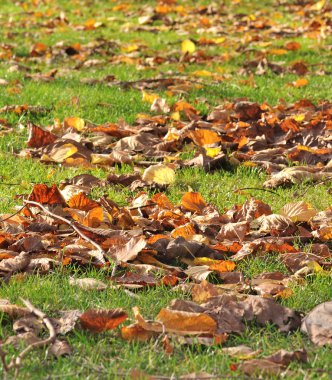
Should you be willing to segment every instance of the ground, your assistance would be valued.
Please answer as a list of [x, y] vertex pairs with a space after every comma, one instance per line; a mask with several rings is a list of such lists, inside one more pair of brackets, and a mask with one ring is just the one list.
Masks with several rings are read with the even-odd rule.
[[[123, 119], [129, 124], [134, 123], [138, 114], [151, 114], [151, 104], [142, 97], [142, 91], [133, 87], [109, 86], [105, 77], [112, 76], [121, 81], [135, 81], [139, 79], [183, 75], [192, 80], [192, 88], [179, 94], [157, 89], [147, 91], [166, 98], [170, 105], [183, 98], [206, 116], [214, 106], [243, 97], [253, 102], [275, 105], [281, 99], [290, 104], [301, 99], [308, 99], [316, 104], [331, 97], [331, 38], [328, 34], [324, 1], [224, 1], [221, 12], [215, 15], [205, 7], [216, 6], [207, 1], [126, 1], [121, 2], [84, 0], [15, 2], [2, 0], [0, 11], [0, 77], [6, 81], [0, 88], [0, 108], [10, 105], [44, 106], [47, 112], [1, 112], [0, 123], [11, 127], [2, 127], [0, 145], [0, 213], [13, 212], [13, 206], [22, 204], [17, 194], [29, 194], [35, 183], [59, 184], [62, 180], [87, 172], [103, 179], [111, 172], [126, 173], [133, 171], [131, 166], [85, 168], [43, 164], [33, 158], [19, 158], [16, 154], [26, 147], [28, 120], [44, 127], [70, 116], [78, 117], [98, 125]], [[219, 346], [176, 345], [173, 354], [169, 356], [153, 341], [146, 343], [128, 343], [119, 338], [117, 330], [96, 335], [75, 329], [67, 338], [74, 351], [71, 356], [57, 359], [50, 358], [45, 351], [32, 352], [25, 360], [19, 374], [19, 378], [129, 378], [132, 370], [137, 369], [151, 375], [176, 376], [203, 371], [225, 378], [241, 378], [241, 373], [231, 365], [241, 362], [222, 353]], [[0, 296], [18, 304], [20, 297], [30, 300], [35, 306], [52, 315], [54, 310], [121, 307], [129, 312], [137, 304], [146, 318], [153, 319], [160, 309], [176, 298], [188, 299], [190, 295], [164, 286], [143, 289], [135, 299], [122, 290], [84, 291], [69, 285], [69, 276], [88, 277], [105, 280], [109, 274], [97, 268], [65, 267], [46, 276], [33, 275], [16, 278], [0, 287]], [[296, 200], [304, 200], [320, 211], [331, 205], [330, 182], [314, 186], [304, 183], [287, 188], [278, 188], [272, 193], [261, 189], [268, 175], [260, 169], [240, 166], [231, 172], [222, 170], [207, 174], [200, 168], [188, 168], [177, 171], [176, 180], [165, 192], [176, 205], [188, 188], [201, 193], [204, 199], [222, 211], [236, 204], [243, 204], [250, 194], [271, 206], [276, 213], [284, 204]], [[243, 335], [230, 335], [225, 347], [246, 344], [261, 351], [262, 357], [282, 348], [289, 350], [307, 348], [309, 359], [307, 364], [291, 363], [292, 378], [331, 378], [332, 349], [327, 346], [316, 348], [303, 333], [283, 334], [270, 325], [263, 329], [251, 326]], [[293, 295], [279, 302], [304, 314], [315, 306], [331, 299], [332, 276], [318, 272], [307, 276], [303, 284], [293, 285]], [[288, 271], [275, 254], [242, 260], [237, 266], [249, 279], [263, 272]], [[56, 44], [75, 47], [103, 40], [114, 42], [108, 49], [63, 56], [53, 54]], [[110, 185], [105, 189], [95, 189], [92, 195], [95, 199], [106, 192], [111, 199], [124, 206], [133, 194], [129, 189]], [[188, 60], [182, 59], [181, 43], [188, 38], [195, 42], [196, 48], [217, 59]], [[260, 54], [282, 67], [281, 73], [268, 68], [260, 75], [245, 68], [246, 62], [258, 60]], [[4, 339], [11, 334], [11, 327], [1, 315], [0, 338]], [[290, 69], [295, 61], [304, 61], [308, 69], [302, 75]], [[152, 23], [144, 23], [140, 18], [150, 14], [158, 15]], [[149, 64], [149, 57], [168, 57], [159, 64]], [[290, 41], [299, 43], [299, 49], [285, 48]], [[81, 79], [101, 79], [97, 84], [89, 85]], [[272, 34], [264, 25], [271, 25], [282, 32]], [[190, 145], [182, 158], [193, 157]], [[210, 44], [199, 43], [203, 38], [216, 40]], [[45, 78], [27, 76], [39, 73], [47, 74]], [[50, 73], [53, 68], [58, 70], [54, 80]], [[254, 189], [241, 192], [235, 190], [249, 187]]]

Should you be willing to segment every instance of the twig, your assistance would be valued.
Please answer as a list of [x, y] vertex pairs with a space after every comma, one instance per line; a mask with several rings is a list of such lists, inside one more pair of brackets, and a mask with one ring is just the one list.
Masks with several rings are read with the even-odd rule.
[[7, 374], [11, 369], [15, 368], [15, 372], [14, 377], [17, 378], [18, 374], [22, 361], [27, 354], [35, 348], [45, 346], [54, 343], [56, 336], [56, 332], [54, 327], [51, 321], [45, 313], [35, 307], [27, 300], [21, 299], [22, 301], [32, 314], [41, 319], [44, 324], [47, 328], [49, 332], [49, 337], [39, 341], [33, 343], [29, 345], [17, 356], [11, 359], [9, 364], [6, 363], [6, 354], [0, 347], [0, 353], [1, 359], [5, 373]]
[[302, 198], [308, 191], [311, 187], [323, 184], [327, 182], [332, 181], [332, 176], [330, 176], [328, 177], [323, 180], [318, 182], [314, 182], [310, 184], [308, 184], [306, 189], [301, 193], [299, 195], [295, 195]]
[[56, 219], [60, 220], [71, 227], [71, 228], [75, 230], [78, 235], [83, 239], [93, 245], [98, 251], [104, 255], [105, 253], [101, 246], [85, 235], [84, 235], [74, 223], [60, 216], [53, 213], [46, 208], [44, 206], [37, 202], [26, 200], [23, 202], [27, 205], [38, 207], [44, 211], [46, 213], [52, 217]]
[[239, 191], [246, 190], [256, 190], [268, 192], [274, 194], [278, 196], [280, 196], [279, 194], [272, 190], [262, 188], [250, 187], [244, 187], [246, 188], [241, 188], [234, 190], [234, 194], [235, 193]]
[[14, 216], [18, 214], [26, 207], [27, 207], [27, 205], [23, 205], [25, 206], [22, 206], [19, 210], [5, 218], [4, 219], [0, 218], [0, 222], [3, 222], [7, 220], [12, 218]]

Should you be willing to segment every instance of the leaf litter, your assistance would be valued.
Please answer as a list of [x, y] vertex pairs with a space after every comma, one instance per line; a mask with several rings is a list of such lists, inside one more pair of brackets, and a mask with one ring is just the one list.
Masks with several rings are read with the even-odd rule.
[[[165, 354], [172, 355], [176, 343], [183, 345], [220, 345], [227, 341], [230, 334], [241, 334], [253, 325], [263, 328], [272, 323], [280, 332], [289, 333], [300, 329], [317, 345], [331, 345], [331, 304], [327, 302], [317, 306], [305, 316], [281, 305], [280, 301], [292, 295], [292, 286], [304, 283], [306, 275], [317, 272], [330, 275], [331, 260], [332, 210], [319, 211], [303, 201], [286, 204], [278, 214], [260, 200], [251, 198], [245, 203], [220, 212], [197, 192], [187, 191], [177, 205], [167, 198], [166, 191], [176, 180], [178, 171], [186, 167], [198, 166], [209, 172], [217, 170], [232, 170], [239, 165], [264, 169], [270, 178], [263, 185], [268, 189], [310, 181], [320, 183], [332, 179], [331, 103], [323, 100], [315, 104], [304, 98], [291, 105], [282, 100], [275, 105], [240, 99], [210, 107], [207, 115], [202, 115], [197, 106], [186, 101], [185, 96], [189, 91], [233, 79], [227, 74], [213, 72], [211, 63], [223, 62], [248, 52], [257, 41], [261, 47], [252, 60], [244, 59], [242, 74], [249, 75], [248, 85], [255, 87], [254, 75], [293, 73], [299, 77], [287, 85], [296, 88], [307, 87], [311, 82], [304, 76], [313, 68], [301, 60], [289, 64], [271, 61], [271, 56], [282, 56], [302, 48], [300, 43], [291, 40], [283, 47], [270, 47], [270, 39], [280, 36], [319, 38], [331, 27], [327, 17], [329, 9], [325, 2], [307, 3], [302, 14], [303, 28], [277, 24], [258, 12], [244, 23], [240, 14], [230, 14], [226, 33], [219, 21], [221, 13], [217, 6], [184, 9], [173, 1], [164, 1], [153, 7], [144, 7], [137, 25], [127, 23], [121, 28], [126, 32], [171, 30], [183, 35], [183, 22], [190, 27], [206, 28], [220, 37], [183, 38], [176, 53], [168, 49], [157, 53], [142, 43], [121, 45], [116, 41], [101, 38], [85, 44], [57, 42], [52, 47], [35, 40], [27, 55], [16, 62], [15, 45], [1, 46], [1, 56], [10, 62], [9, 72], [22, 71], [26, 81], [51, 82], [73, 70], [125, 63], [155, 70], [160, 64], [205, 64], [208, 69], [186, 74], [126, 81], [110, 76], [101, 79], [85, 78], [81, 82], [90, 85], [98, 84], [142, 91], [142, 101], [151, 104], [150, 114], [139, 114], [132, 126], [124, 122], [98, 124], [70, 115], [47, 126], [27, 122], [29, 136], [25, 149], [16, 154], [21, 157], [31, 157], [48, 164], [87, 168], [102, 167], [111, 172], [103, 181], [87, 173], [70, 179], [59, 185], [36, 184], [29, 195], [24, 197], [21, 213], [1, 216], [0, 247], [0, 277], [5, 283], [22, 274], [47, 274], [63, 266], [94, 267], [106, 274], [103, 281], [87, 278], [69, 278], [70, 284], [86, 291], [104, 291], [109, 287], [131, 291], [160, 286], [189, 291], [191, 300], [174, 300], [157, 314], [154, 320], [145, 320], [137, 306], [133, 308], [131, 324], [122, 326], [120, 332], [124, 340], [144, 342], [153, 339], [162, 346]], [[24, 299], [24, 307], [3, 299], [0, 303], [0, 311], [13, 321], [14, 335], [0, 345], [0, 354], [5, 371], [18, 370], [24, 357], [34, 348], [48, 345], [54, 356], [70, 355], [72, 350], [64, 335], [81, 328], [96, 334], [115, 329], [128, 319], [128, 310], [113, 309], [61, 310], [56, 318], [51, 318]], [[308, 361], [305, 350], [282, 351], [256, 359], [260, 353], [248, 347], [224, 347], [222, 352], [245, 361], [235, 367], [247, 375], [283, 375], [292, 361]], [[248, 278], [237, 267], [247, 257], [262, 257], [271, 252], [276, 253], [289, 273], [272, 272]], [[91, 189], [117, 183], [136, 193], [128, 206], [118, 205], [110, 198], [90, 199]], [[85, 32], [105, 27], [105, 23], [91, 18], [78, 26], [62, 14], [46, 20], [43, 26], [51, 29], [66, 28]], [[49, 108], [24, 104], [3, 106], [0, 113], [22, 115], [50, 113]], [[45, 72], [31, 70], [26, 64], [60, 61], [64, 65]], [[8, 344], [16, 345], [23, 342], [27, 348], [8, 361], [4, 347]], [[134, 173], [117, 175], [109, 168], [123, 164], [132, 165]], [[22, 84], [1, 80], [0, 85], [20, 93]], [[210, 55], [205, 49], [210, 46], [222, 46], [227, 53]], [[37, 15], [32, 12], [26, 20], [26, 27], [35, 25]], [[184, 146], [196, 154], [192, 159], [183, 159]], [[190, 374], [182, 378], [209, 378], [209, 374]], [[129, 3], [123, 6], [124, 15], [132, 11]], [[298, 4], [287, 4], [285, 8], [298, 10]], [[6, 134], [11, 124], [1, 120]], [[309, 251], [302, 248], [308, 241], [312, 242]], [[165, 90], [167, 97], [151, 92]], [[179, 100], [169, 102], [173, 95], [181, 96]], [[252, 35], [259, 31], [261, 40]], [[320, 72], [325, 74], [326, 70], [323, 63]], [[246, 36], [242, 41], [237, 30]], [[320, 18], [311, 19], [319, 11]]]

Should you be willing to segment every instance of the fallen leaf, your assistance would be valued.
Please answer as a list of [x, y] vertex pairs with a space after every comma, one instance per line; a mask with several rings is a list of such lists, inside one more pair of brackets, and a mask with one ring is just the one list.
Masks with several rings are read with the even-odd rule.
[[197, 335], [205, 333], [215, 333], [217, 325], [214, 319], [207, 315], [202, 313], [196, 313], [173, 310], [163, 308], [156, 317], [157, 321], [161, 322], [166, 331], [182, 335], [190, 334]]
[[196, 47], [195, 43], [190, 40], [191, 39], [187, 39], [183, 41], [182, 40], [181, 46], [181, 50], [183, 54], [191, 54], [195, 52], [196, 51]]
[[158, 165], [152, 165], [145, 170], [142, 176], [142, 180], [152, 183], [156, 183], [159, 185], [169, 185], [175, 182], [175, 171], [167, 166], [160, 164], [156, 164]]
[[99, 333], [107, 330], [111, 330], [116, 328], [116, 327], [127, 319], [127, 314], [121, 309], [113, 309], [107, 310], [99, 309], [89, 309], [82, 314], [79, 318], [81, 323], [81, 327], [95, 333]]
[[79, 278], [77, 279], [73, 278], [69, 278], [69, 284], [75, 286], [76, 286], [84, 290], [94, 290], [101, 291], [106, 289], [107, 285], [101, 281], [93, 278]]
[[301, 330], [302, 331], [307, 334], [312, 342], [317, 345], [322, 346], [327, 344], [332, 346], [332, 301], [329, 301], [318, 305], [308, 313], [302, 321]]

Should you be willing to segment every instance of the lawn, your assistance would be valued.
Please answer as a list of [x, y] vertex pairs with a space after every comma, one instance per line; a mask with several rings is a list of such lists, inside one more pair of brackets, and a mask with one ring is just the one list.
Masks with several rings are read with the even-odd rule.
[[[127, 174], [135, 169], [132, 164], [83, 166], [71, 166], [60, 163], [43, 163], [38, 159], [19, 154], [27, 147], [29, 121], [43, 128], [61, 122], [68, 117], [77, 117], [94, 126], [109, 123], [132, 125], [143, 115], [157, 116], [158, 112], [151, 111], [149, 95], [164, 98], [172, 108], [181, 98], [192, 105], [204, 121], [216, 106], [242, 99], [274, 106], [306, 99], [317, 105], [322, 101], [331, 100], [332, 77], [331, 72], [331, 7], [327, 1], [271, 1], [227, 0], [223, 2], [198, 1], [142, 1], [52, 0], [18, 1], [0, 0], [0, 213], [7, 214], [15, 212], [15, 206], [22, 206], [22, 195], [27, 197], [35, 184], [58, 184], [79, 174], [89, 173], [104, 181], [110, 173]], [[138, 371], [142, 371], [142, 379], [149, 375], [175, 379], [191, 373], [209, 373], [220, 379], [245, 377], [238, 366], [242, 359], [223, 354], [222, 348], [244, 344], [261, 351], [258, 357], [264, 357], [280, 349], [291, 351], [306, 348], [308, 355], [308, 363], [291, 362], [286, 378], [299, 379], [332, 378], [332, 346], [317, 347], [302, 332], [282, 333], [271, 323], [263, 328], [251, 323], [242, 334], [231, 334], [223, 345], [184, 345], [175, 341], [172, 355], [165, 353], [160, 339], [143, 342], [127, 342], [121, 338], [118, 329], [97, 334], [75, 328], [66, 337], [74, 352], [70, 355], [58, 358], [51, 357], [46, 348], [33, 351], [24, 359], [17, 378], [42, 379], [68, 378], [107, 379], [139, 378]], [[145, 319], [152, 319], [174, 299], [191, 300], [191, 293], [162, 285], [128, 293], [127, 289], [109, 286], [103, 291], [87, 291], [70, 285], [69, 278], [95, 278], [110, 284], [113, 263], [108, 267], [64, 265], [45, 275], [17, 273], [7, 282], [1, 283], [0, 298], [22, 305], [20, 298], [24, 298], [51, 317], [61, 310], [100, 308], [104, 309], [123, 308], [133, 320], [132, 307], [138, 306]], [[261, 167], [243, 164], [230, 169], [207, 172], [197, 167], [177, 168], [175, 181], [163, 191], [174, 205], [178, 204], [187, 191], [199, 192], [206, 202], [214, 206], [221, 213], [254, 197], [271, 206], [273, 212], [277, 214], [286, 203], [297, 201], [309, 202], [318, 212], [331, 207], [331, 181], [314, 184], [306, 181], [287, 187], [278, 187], [269, 192], [262, 186], [269, 176]], [[277, 301], [305, 315], [317, 305], [332, 299], [332, 277], [330, 268], [311, 272], [299, 282], [289, 284], [293, 294]], [[289, 272], [277, 253], [272, 252], [259, 256], [249, 256], [235, 264], [248, 280], [264, 272]], [[91, 197], [96, 200], [105, 195], [121, 206], [128, 206], [140, 190], [109, 184], [92, 190]], [[154, 78], [174, 78], [187, 80], [185, 89], [156, 88], [140, 90], [131, 82]], [[6, 315], [0, 313], [0, 343], [12, 334], [12, 324]], [[180, 154], [182, 160], [193, 158], [198, 151], [197, 147], [187, 141]], [[195, 52], [186, 52], [181, 43], [189, 39], [194, 42]], [[294, 67], [295, 62], [304, 62], [305, 70], [299, 73]], [[303, 251], [310, 251], [310, 243], [302, 245], [294, 238], [294, 246], [300, 244]], [[10, 357], [16, 352], [12, 346], [6, 347]], [[41, 106], [40, 112], [34, 112], [29, 106]], [[4, 107], [26, 105], [22, 110]], [[149, 197], [159, 191], [147, 189]]]

